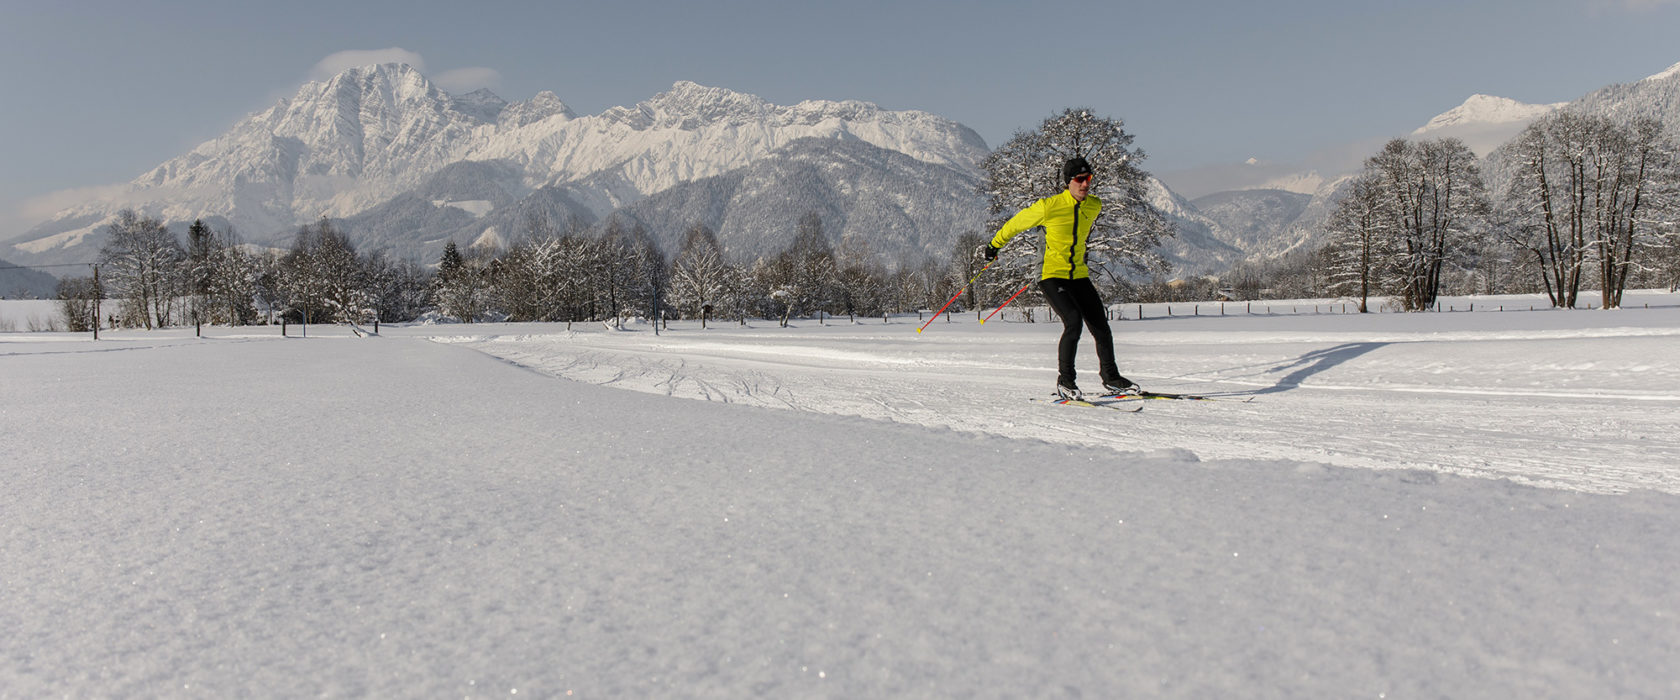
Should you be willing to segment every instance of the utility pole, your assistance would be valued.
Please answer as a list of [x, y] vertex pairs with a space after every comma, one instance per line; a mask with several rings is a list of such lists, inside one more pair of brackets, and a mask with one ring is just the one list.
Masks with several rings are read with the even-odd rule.
[[100, 301], [103, 296], [99, 275], [99, 265], [93, 264], [93, 288], [94, 300], [92, 324], [93, 330], [93, 339], [99, 340], [100, 316], [101, 312], [100, 307]]

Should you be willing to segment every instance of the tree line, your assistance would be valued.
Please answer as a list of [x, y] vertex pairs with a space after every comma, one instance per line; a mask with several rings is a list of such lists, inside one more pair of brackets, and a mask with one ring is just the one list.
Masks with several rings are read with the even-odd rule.
[[1329, 244], [1298, 262], [1325, 295], [1353, 298], [1367, 312], [1372, 296], [1386, 296], [1404, 310], [1427, 310], [1444, 293], [1545, 293], [1554, 307], [1576, 308], [1584, 291], [1597, 289], [1602, 308], [1619, 308], [1624, 291], [1631, 286], [1676, 286], [1680, 269], [1680, 148], [1656, 120], [1641, 118], [1624, 121], [1563, 110], [1533, 123], [1495, 158], [1506, 185], [1492, 192], [1473, 152], [1456, 138], [1414, 142], [1396, 138], [1366, 161], [1363, 171], [1349, 184], [1328, 221]]
[[[61, 280], [58, 297], [69, 330], [88, 331], [95, 325], [155, 328], [185, 324], [358, 323], [415, 321], [429, 316], [458, 321], [622, 322], [633, 318], [724, 320], [770, 319], [786, 324], [791, 318], [817, 316], [875, 317], [926, 308], [955, 291], [953, 266], [926, 259], [890, 271], [870, 253], [866, 241], [849, 239], [833, 247], [816, 212], [809, 212], [790, 224], [795, 233], [787, 248], [743, 264], [726, 256], [715, 232], [702, 224], [690, 225], [676, 254], [667, 257], [644, 227], [614, 217], [593, 228], [570, 223], [564, 231], [535, 216], [517, 242], [504, 248], [447, 244], [435, 265], [393, 259], [383, 252], [359, 252], [349, 234], [327, 219], [300, 227], [287, 251], [264, 250], [243, 244], [235, 233], [194, 221], [184, 245], [160, 220], [125, 210], [109, 225], [96, 276]], [[106, 301], [95, 318], [96, 299]]]
[[185, 244], [159, 220], [125, 209], [108, 228], [94, 276], [62, 279], [57, 292], [68, 329], [87, 331], [95, 326], [155, 328], [194, 323], [237, 325], [291, 321], [373, 322], [414, 320], [431, 303], [426, 288], [430, 275], [422, 266], [379, 254], [359, 254], [348, 236], [326, 219], [300, 228], [289, 251], [265, 251], [243, 245], [232, 229], [214, 230], [199, 219], [190, 226]]

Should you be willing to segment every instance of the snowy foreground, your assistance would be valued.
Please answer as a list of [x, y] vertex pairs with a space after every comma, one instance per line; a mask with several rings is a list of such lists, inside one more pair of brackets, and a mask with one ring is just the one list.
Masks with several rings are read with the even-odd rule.
[[1121, 369], [1148, 388], [1215, 394], [1227, 402], [1147, 402], [1138, 414], [1029, 402], [1051, 388], [1056, 325], [955, 320], [916, 334], [914, 318], [854, 323], [610, 329], [595, 325], [412, 326], [361, 339], [335, 326], [283, 340], [273, 328], [108, 332], [101, 341], [66, 334], [0, 333], [0, 696], [851, 697], [1680, 697], [1680, 352], [1680, 299], [1664, 294], [1648, 310], [1177, 318], [1116, 323]]

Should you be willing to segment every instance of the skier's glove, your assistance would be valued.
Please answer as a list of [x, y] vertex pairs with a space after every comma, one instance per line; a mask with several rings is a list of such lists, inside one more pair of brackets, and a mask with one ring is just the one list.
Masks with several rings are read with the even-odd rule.
[[977, 252], [977, 256], [989, 261], [995, 260], [998, 255], [999, 249], [988, 244], [981, 245]]

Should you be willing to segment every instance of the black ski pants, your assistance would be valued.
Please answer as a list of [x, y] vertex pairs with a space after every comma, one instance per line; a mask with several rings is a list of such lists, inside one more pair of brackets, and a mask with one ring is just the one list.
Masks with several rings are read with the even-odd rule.
[[1112, 333], [1107, 320], [1104, 306], [1090, 278], [1072, 279], [1047, 278], [1039, 282], [1041, 291], [1064, 325], [1058, 348], [1058, 384], [1075, 386], [1075, 358], [1083, 327], [1088, 327], [1095, 342], [1101, 379], [1106, 382], [1120, 378], [1114, 355]]

